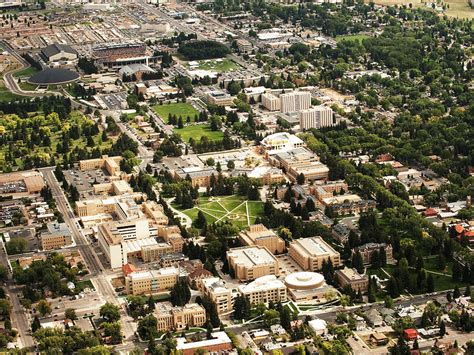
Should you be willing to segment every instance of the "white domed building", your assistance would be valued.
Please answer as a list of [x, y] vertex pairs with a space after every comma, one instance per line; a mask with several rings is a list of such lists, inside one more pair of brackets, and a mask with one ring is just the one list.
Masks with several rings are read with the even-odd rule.
[[324, 276], [315, 272], [304, 271], [293, 273], [287, 276], [284, 281], [288, 291], [288, 295], [296, 302], [308, 301], [318, 299], [324, 299], [324, 294], [328, 291], [333, 289], [333, 287], [326, 284]]

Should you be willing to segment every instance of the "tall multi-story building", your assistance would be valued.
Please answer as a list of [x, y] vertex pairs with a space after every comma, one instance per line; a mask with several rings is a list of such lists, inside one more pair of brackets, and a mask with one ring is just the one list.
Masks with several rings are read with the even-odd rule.
[[287, 293], [287, 289], [285, 285], [282, 281], [277, 279], [275, 275], [269, 275], [258, 278], [252, 282], [246, 285], [239, 286], [238, 290], [243, 296], [247, 297], [251, 304], [256, 305], [261, 303], [278, 302], [284, 302], [288, 300]]
[[230, 249], [227, 253], [227, 258], [230, 269], [234, 271], [235, 278], [244, 281], [249, 280], [253, 280], [259, 277], [267, 275], [279, 275], [279, 264], [278, 260], [266, 247], [256, 246], [251, 246], [247, 247], [243, 247]]
[[167, 331], [171, 330], [180, 331], [185, 329], [188, 327], [200, 327], [204, 325], [206, 321], [206, 312], [204, 307], [195, 303], [187, 304], [183, 307], [173, 306], [167, 302], [158, 303], [154, 313], [157, 320], [157, 331]]
[[251, 225], [248, 229], [241, 232], [238, 237], [239, 241], [244, 245], [249, 246], [255, 245], [262, 246], [266, 247], [271, 253], [276, 254], [283, 253], [285, 250], [285, 244], [284, 240], [277, 236], [275, 232], [266, 228], [263, 224], [257, 224], [255, 225]]
[[266, 93], [262, 94], [261, 99], [262, 104], [267, 110], [272, 111], [279, 111], [280, 109], [280, 98], [270, 93]]
[[130, 272], [125, 278], [125, 292], [128, 294], [137, 295], [150, 294], [171, 289], [177, 283], [179, 276], [179, 269], [174, 267], [169, 267], [167, 268], [163, 268], [156, 270], [149, 270]]
[[224, 314], [229, 312], [233, 310], [233, 305], [232, 290], [226, 287], [224, 281], [219, 278], [214, 277], [200, 279], [198, 283], [199, 287], [205, 295], [209, 297], [216, 306], [217, 310], [219, 314]]
[[282, 113], [295, 112], [308, 109], [311, 105], [311, 93], [304, 91], [294, 91], [296, 92], [285, 93], [280, 95], [280, 110]]
[[324, 106], [318, 106], [303, 110], [298, 112], [298, 119], [300, 124], [300, 128], [304, 130], [314, 128], [321, 128], [334, 126], [336, 123], [333, 111], [330, 107]]
[[356, 292], [360, 291], [362, 293], [367, 292], [368, 288], [369, 281], [368, 276], [359, 274], [356, 269], [346, 268], [340, 270], [336, 270], [335, 276], [339, 283], [342, 288], [348, 285]]
[[318, 237], [304, 238], [298, 239], [290, 243], [289, 250], [289, 254], [303, 270], [312, 271], [318, 271], [322, 269], [323, 261], [331, 260], [334, 267], [338, 267], [341, 264], [339, 252], [335, 251], [329, 244], [324, 241], [321, 237], [317, 236]]

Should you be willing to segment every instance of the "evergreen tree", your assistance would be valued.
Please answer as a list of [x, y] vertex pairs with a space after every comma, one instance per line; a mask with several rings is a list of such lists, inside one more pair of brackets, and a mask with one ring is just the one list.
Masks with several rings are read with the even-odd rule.
[[434, 279], [431, 273], [430, 273], [427, 278], [427, 292], [430, 293], [434, 292], [435, 288], [434, 281]]
[[174, 306], [183, 306], [188, 303], [191, 297], [191, 292], [187, 283], [185, 279], [179, 279], [171, 291], [170, 295], [171, 297], [171, 301]]
[[465, 290], [464, 296], [466, 297], [470, 297], [471, 295], [470, 285], [468, 285]]
[[364, 271], [364, 268], [363, 259], [361, 254], [360, 251], [358, 251], [352, 255], [352, 267], [355, 268], [361, 275]]
[[35, 316], [32, 322], [31, 328], [33, 333], [37, 331], [37, 330], [41, 328], [41, 324], [39, 319], [38, 316]]
[[453, 297], [454, 299], [458, 299], [461, 295], [460, 291], [457, 285], [456, 285], [453, 292]]
[[441, 321], [439, 326], [440, 330], [439, 333], [442, 338], [446, 333], [446, 327], [444, 321]]

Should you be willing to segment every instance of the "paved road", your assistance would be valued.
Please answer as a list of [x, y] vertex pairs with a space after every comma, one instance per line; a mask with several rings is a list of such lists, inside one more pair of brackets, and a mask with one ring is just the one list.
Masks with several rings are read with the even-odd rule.
[[[33, 337], [27, 333], [30, 328], [30, 322], [21, 305], [19, 301], [21, 293], [21, 289], [15, 285], [12, 279], [12, 275], [9, 271], [5, 289], [8, 296], [10, 300], [12, 306], [11, 317], [12, 323], [12, 327], [18, 330], [19, 337], [18, 338], [19, 345], [23, 347], [30, 348], [34, 345]], [[3, 241], [0, 241], [0, 261], [4, 267], [10, 270], [8, 266], [6, 250]]]
[[53, 197], [59, 210], [62, 214], [71, 231], [71, 233], [82, 256], [86, 264], [92, 275], [91, 280], [100, 296], [106, 301], [120, 306], [122, 322], [122, 328], [125, 335], [126, 339], [130, 339], [133, 335], [135, 331], [132, 325], [130, 317], [126, 313], [125, 309], [115, 296], [115, 292], [107, 278], [107, 275], [93, 247], [82, 232], [66, 197], [53, 172], [53, 167], [40, 169], [48, 185], [51, 189]]

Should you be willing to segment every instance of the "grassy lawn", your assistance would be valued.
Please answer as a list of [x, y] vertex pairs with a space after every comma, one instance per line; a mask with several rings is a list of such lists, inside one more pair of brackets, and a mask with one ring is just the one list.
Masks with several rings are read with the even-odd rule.
[[3, 81], [0, 81], [0, 101], [3, 102], [8, 102], [17, 99], [21, 98], [21, 96], [16, 95], [9, 91], [5, 86]]
[[361, 42], [365, 39], [370, 38], [370, 36], [366, 35], [352, 34], [354, 35], [341, 35], [336, 37], [336, 41], [339, 42], [345, 40], [352, 41], [356, 41]]
[[76, 288], [79, 292], [85, 289], [86, 288], [90, 288], [88, 289], [94, 290], [95, 289], [91, 281], [89, 280], [83, 280], [85, 281], [81, 281], [77, 282], [76, 287]]
[[13, 74], [14, 77], [24, 77], [28, 78], [37, 73], [38, 71], [36, 68], [32, 67], [27, 67], [29, 68], [25, 68]]
[[432, 271], [452, 275], [452, 267], [453, 263], [451, 262], [446, 262], [446, 266], [445, 270], [439, 270], [438, 267], [438, 258], [436, 257], [432, 257], [430, 258], [424, 258], [424, 269]]
[[182, 129], [174, 128], [174, 132], [180, 135], [183, 142], [188, 142], [191, 137], [196, 141], [199, 141], [202, 136], [207, 136], [211, 140], [221, 140], [223, 137], [223, 131], [212, 131], [209, 124], [197, 124], [195, 125], [190, 125], [186, 126]]
[[434, 281], [435, 291], [442, 291], [446, 290], [453, 289], [457, 286], [461, 289], [466, 286], [466, 284], [462, 282], [453, 281], [451, 276], [444, 276], [436, 274], [431, 274], [433, 277]]
[[[256, 217], [260, 216], [263, 212], [263, 202], [259, 201], [248, 201], [243, 197], [235, 195], [229, 195], [231, 196], [207, 197], [203, 197], [199, 199], [199, 203], [193, 208], [182, 211], [192, 219], [195, 220], [200, 209], [204, 214], [206, 219], [209, 224], [213, 223], [219, 220], [223, 221], [228, 220], [238, 226], [243, 228], [255, 222]], [[248, 207], [248, 214], [247, 211], [247, 205]], [[175, 206], [177, 209], [179, 206]]]
[[153, 110], [161, 117], [161, 119], [167, 123], [169, 115], [172, 114], [176, 115], [177, 117], [182, 116], [184, 120], [187, 116], [191, 116], [191, 120], [194, 120], [194, 116], [200, 114], [191, 104], [187, 103], [170, 103], [172, 104], [158, 105], [153, 106]]
[[39, 85], [31, 84], [25, 81], [21, 81], [19, 84], [19, 87], [24, 91], [35, 91], [38, 86]]
[[229, 59], [211, 59], [207, 60], [203, 60], [199, 61], [197, 66], [190, 66], [189, 61], [186, 65], [192, 70], [206, 70], [220, 72], [227, 72], [235, 70], [239, 67], [235, 62]]

